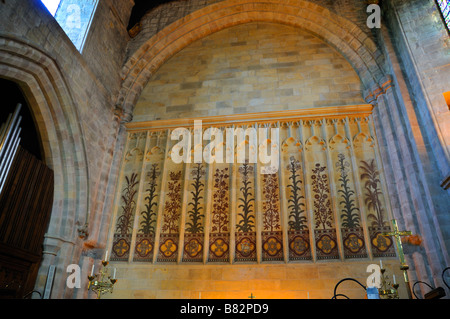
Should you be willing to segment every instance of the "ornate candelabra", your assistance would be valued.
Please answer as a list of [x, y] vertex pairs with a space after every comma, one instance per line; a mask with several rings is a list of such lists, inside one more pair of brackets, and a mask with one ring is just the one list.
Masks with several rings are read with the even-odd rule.
[[392, 283], [388, 281], [388, 277], [385, 273], [386, 269], [382, 268], [380, 269], [381, 273], [381, 287], [379, 288], [379, 292], [380, 298], [387, 299], [399, 299], [398, 292], [399, 283], [398, 285], [395, 280], [395, 275], [393, 275], [393, 279], [394, 283]]
[[89, 281], [88, 288], [93, 291], [97, 294], [97, 299], [101, 298], [102, 294], [108, 293], [112, 293], [114, 285], [117, 281], [116, 276], [116, 271], [114, 268], [114, 273], [112, 277], [109, 273], [109, 268], [107, 267], [109, 263], [106, 259], [101, 262], [103, 266], [100, 270], [99, 273], [94, 275], [94, 266], [92, 267], [92, 271], [90, 276], [88, 276]]

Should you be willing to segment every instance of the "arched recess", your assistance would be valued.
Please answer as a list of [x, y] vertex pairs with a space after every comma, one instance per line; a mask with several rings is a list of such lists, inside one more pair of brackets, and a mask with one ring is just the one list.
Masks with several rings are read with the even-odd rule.
[[372, 88], [384, 74], [381, 66], [383, 59], [382, 54], [377, 48], [375, 43], [355, 24], [323, 7], [308, 1], [266, 0], [225, 0], [194, 12], [171, 24], [146, 41], [128, 60], [123, 67], [122, 74], [123, 81], [116, 107], [129, 116], [132, 116], [133, 109], [143, 89], [150, 78], [161, 65], [176, 53], [191, 43], [228, 27], [251, 22], [268, 22], [284, 24], [301, 28], [313, 34], [333, 47], [349, 61], [358, 74], [365, 89]]
[[[59, 258], [59, 266], [78, 262], [78, 256], [74, 249], [78, 240], [77, 223], [84, 225], [89, 208], [89, 191], [87, 163], [82, 132], [78, 119], [76, 107], [64, 78], [54, 60], [44, 52], [28, 43], [8, 35], [0, 35], [0, 76], [16, 83], [20, 86], [30, 106], [42, 142], [43, 156], [43, 162], [54, 171], [54, 196], [51, 216], [44, 242], [44, 258], [39, 275], [46, 276], [46, 258]], [[56, 277], [55, 282], [66, 282]], [[62, 269], [56, 274], [64, 276]]]

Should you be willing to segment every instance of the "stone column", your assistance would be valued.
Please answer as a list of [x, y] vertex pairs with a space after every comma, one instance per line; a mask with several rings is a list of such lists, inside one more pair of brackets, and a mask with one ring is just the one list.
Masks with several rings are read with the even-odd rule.
[[[50, 237], [45, 237], [44, 240], [42, 261], [39, 269], [37, 278], [35, 284], [35, 290], [40, 292], [43, 297], [49, 268], [52, 265], [56, 265], [56, 257], [60, 251], [62, 242], [54, 238]], [[37, 295], [33, 294], [34, 299]]]
[[424, 258], [412, 258], [411, 254], [406, 254], [407, 262], [410, 266], [410, 272], [416, 269], [423, 269], [425, 265], [414, 264], [420, 260], [424, 260], [428, 272], [420, 271], [420, 278], [416, 272], [410, 274], [411, 282], [418, 280], [436, 285], [440, 285], [441, 272], [445, 265], [446, 256], [439, 244], [443, 242], [441, 233], [435, 229], [433, 221], [436, 215], [423, 172], [422, 164], [417, 158], [417, 149], [414, 138], [410, 133], [411, 128], [408, 119], [403, 116], [405, 112], [395, 93], [393, 80], [390, 76], [386, 76], [370, 90], [366, 91], [366, 101], [374, 105], [373, 116], [383, 164], [387, 179], [386, 181], [391, 204], [393, 218], [397, 219], [401, 228], [412, 231], [412, 233], [421, 237], [423, 241], [420, 247], [414, 248], [416, 255], [420, 252]]

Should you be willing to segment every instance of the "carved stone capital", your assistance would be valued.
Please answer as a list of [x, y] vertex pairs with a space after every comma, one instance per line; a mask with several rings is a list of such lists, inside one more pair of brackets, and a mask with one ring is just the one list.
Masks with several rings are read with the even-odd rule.
[[46, 235], [44, 236], [43, 251], [43, 255], [48, 254], [50, 255], [57, 256], [58, 252], [59, 252], [64, 241], [59, 238]]
[[113, 111], [114, 115], [118, 120], [121, 124], [126, 123], [128, 123], [132, 121], [133, 117], [131, 113], [124, 110], [121, 105], [116, 105]]

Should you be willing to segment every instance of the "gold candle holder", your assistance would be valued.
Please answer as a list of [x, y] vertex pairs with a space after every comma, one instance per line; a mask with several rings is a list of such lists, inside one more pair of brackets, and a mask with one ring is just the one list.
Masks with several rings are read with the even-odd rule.
[[379, 292], [380, 298], [387, 299], [399, 299], [398, 292], [398, 288], [400, 286], [396, 283], [392, 284], [388, 279], [387, 275], [385, 275], [386, 269], [382, 268], [380, 269], [381, 273], [381, 287], [379, 288]]
[[[89, 282], [88, 285], [88, 290], [94, 291], [97, 295], [97, 299], [101, 299], [101, 296], [104, 294], [113, 292], [113, 288], [118, 279], [110, 277], [112, 276], [109, 273], [109, 268], [107, 267], [109, 263], [108, 261], [102, 260], [102, 267], [97, 275], [92, 273], [88, 277]], [[115, 273], [114, 276], [115, 278]]]

